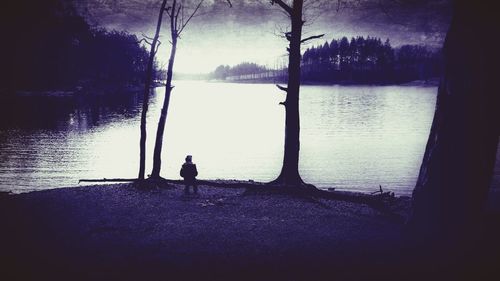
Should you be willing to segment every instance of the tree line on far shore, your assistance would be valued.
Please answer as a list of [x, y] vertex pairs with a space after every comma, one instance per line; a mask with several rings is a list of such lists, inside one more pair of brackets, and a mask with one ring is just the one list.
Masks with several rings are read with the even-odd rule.
[[253, 63], [248, 62], [244, 62], [234, 66], [222, 65], [218, 66], [210, 75], [210, 79], [224, 80], [230, 76], [237, 76], [249, 74], [253, 74], [265, 72], [270, 71], [266, 67]]
[[[441, 50], [432, 50], [422, 45], [404, 45], [393, 49], [388, 38], [383, 44], [381, 38], [357, 36], [350, 40], [345, 37], [307, 48], [302, 55], [301, 64], [301, 77], [303, 81], [319, 82], [376, 83], [398, 83], [419, 80], [427, 80], [439, 76], [441, 72]], [[209, 75], [213, 79], [224, 80], [229, 77], [249, 77], [244, 75], [272, 72], [272, 78], [286, 78], [286, 69], [272, 70], [264, 66], [246, 62], [232, 67], [220, 65]]]
[[[141, 44], [136, 36], [125, 32], [111, 31], [92, 27], [78, 14], [70, 3], [58, 0], [45, 0], [43, 1], [15, 2], [7, 7], [14, 29], [8, 31], [6, 38], [10, 39], [9, 44], [3, 44], [1, 52], [2, 60], [6, 68], [0, 78], [1, 87], [9, 91], [22, 90], [71, 90], [77, 87], [126, 86], [143, 84], [149, 53]], [[155, 78], [159, 70], [158, 63], [154, 65]]]
[[415, 80], [426, 80], [440, 75], [440, 52], [429, 50], [426, 46], [416, 45], [404, 45], [393, 49], [388, 38], [383, 44], [380, 38], [357, 36], [349, 41], [346, 36], [338, 40], [334, 39], [330, 42], [326, 42], [322, 45], [309, 48], [305, 51], [302, 60], [302, 75], [305, 80], [330, 81], [349, 81], [365, 83], [381, 83], [404, 82]]

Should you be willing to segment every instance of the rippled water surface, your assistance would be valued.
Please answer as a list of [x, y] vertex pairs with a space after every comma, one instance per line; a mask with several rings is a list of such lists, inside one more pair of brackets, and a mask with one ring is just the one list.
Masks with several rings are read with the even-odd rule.
[[[369, 192], [377, 190], [380, 185], [401, 195], [409, 195], [415, 183], [430, 128], [435, 106], [436, 88], [411, 86], [303, 86], [301, 94], [301, 139], [300, 170], [305, 181], [323, 187]], [[140, 99], [137, 95], [119, 93], [107, 98], [22, 98], [8, 105], [8, 113], [2, 117], [0, 132], [0, 190], [19, 192], [76, 185], [81, 178], [93, 178], [136, 177], [138, 168]], [[284, 100], [283, 93], [271, 84], [237, 84], [181, 81], [177, 83], [172, 95], [165, 133], [162, 176], [169, 178], [178, 178], [178, 171], [186, 154], [192, 154], [200, 173], [199, 177], [206, 179], [252, 179], [258, 181], [272, 180], [279, 173], [283, 152], [284, 126], [284, 108], [278, 103]], [[150, 157], [164, 89], [156, 88], [148, 118], [148, 155]], [[151, 156], [146, 170], [151, 169]]]

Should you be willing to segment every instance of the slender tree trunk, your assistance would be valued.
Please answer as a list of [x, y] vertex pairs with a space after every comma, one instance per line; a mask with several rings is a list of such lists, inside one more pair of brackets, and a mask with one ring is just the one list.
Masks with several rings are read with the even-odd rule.
[[[174, 17], [171, 17], [171, 31], [172, 45], [167, 70], [167, 79], [165, 89], [165, 97], [160, 117], [158, 124], [155, 144], [153, 158], [153, 167], [151, 177], [156, 178], [160, 177], [160, 172], [162, 163], [161, 158], [161, 154], [162, 150], [164, 133], [170, 98], [173, 87], [172, 85], [173, 69], [175, 58], [176, 53], [178, 36], [177, 31], [175, 28]], [[175, 4], [173, 9], [175, 11]]]
[[500, 108], [498, 80], [496, 68], [498, 64], [498, 44], [491, 37], [494, 32], [494, 16], [489, 5], [457, 0], [454, 4], [454, 12], [453, 19], [444, 44], [444, 75], [439, 86], [436, 110], [419, 177], [413, 195], [413, 213], [408, 222], [409, 230], [422, 239], [452, 238], [462, 236], [462, 239], [478, 230], [474, 225], [479, 222], [492, 176], [499, 134]]
[[166, 6], [167, 0], [163, 0], [160, 9], [158, 20], [154, 37], [151, 43], [149, 56], [144, 86], [143, 101], [143, 105], [141, 117], [140, 132], [140, 157], [139, 172], [138, 179], [142, 181], [145, 177], [146, 148], [146, 141], [147, 135], [146, 124], [147, 114], [149, 103], [149, 97], [151, 85], [154, 63], [155, 55], [159, 37], [164, 12]]
[[299, 100], [301, 68], [301, 43], [303, 22], [302, 18], [303, 0], [294, 0], [293, 3], [291, 16], [291, 31], [288, 36], [289, 44], [289, 56], [288, 75], [287, 94], [285, 104], [285, 137], [283, 165], [280, 174], [277, 179], [272, 182], [275, 183], [298, 186], [304, 184], [299, 173], [300, 128], [299, 107]]

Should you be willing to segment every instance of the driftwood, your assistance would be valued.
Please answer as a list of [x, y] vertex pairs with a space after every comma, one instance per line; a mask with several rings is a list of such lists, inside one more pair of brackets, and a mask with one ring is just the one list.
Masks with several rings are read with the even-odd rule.
[[117, 178], [107, 179], [108, 178], [104, 178], [102, 179], [81, 179], [80, 178], [79, 183], [84, 182], [132, 182], [137, 181], [136, 177], [135, 179]]
[[379, 191], [372, 192], [369, 194], [374, 195], [387, 196], [391, 197], [395, 197], [395, 194], [392, 192], [384, 192], [381, 185], [379, 185]]

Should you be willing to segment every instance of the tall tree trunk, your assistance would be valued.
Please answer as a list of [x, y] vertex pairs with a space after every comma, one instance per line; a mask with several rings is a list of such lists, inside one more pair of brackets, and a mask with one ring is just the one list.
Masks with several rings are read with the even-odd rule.
[[[161, 163], [161, 154], [162, 150], [164, 133], [170, 98], [173, 87], [172, 85], [173, 69], [175, 58], [177, 46], [178, 36], [177, 31], [175, 27], [175, 18], [171, 16], [171, 33], [172, 45], [167, 70], [167, 79], [165, 89], [165, 97], [159, 120], [158, 124], [156, 137], [153, 158], [153, 167], [151, 177], [156, 178], [160, 177]], [[175, 2], [172, 10], [175, 11]]]
[[146, 148], [146, 141], [147, 135], [146, 124], [147, 114], [149, 103], [149, 97], [151, 85], [155, 56], [163, 17], [165, 10], [167, 0], [163, 0], [160, 9], [158, 20], [154, 37], [151, 43], [146, 75], [144, 83], [143, 104], [141, 117], [140, 132], [140, 157], [139, 172], [138, 179], [142, 181], [145, 177]]
[[294, 0], [290, 15], [291, 21], [291, 32], [287, 33], [287, 37], [289, 41], [289, 54], [288, 79], [286, 101], [284, 102], [285, 110], [285, 137], [283, 165], [280, 174], [277, 179], [272, 182], [275, 183], [298, 186], [304, 184], [299, 173], [300, 128], [299, 107], [299, 99], [301, 72], [301, 44], [303, 20], [302, 21], [303, 0]]
[[494, 16], [488, 4], [457, 0], [454, 4], [453, 19], [444, 44], [444, 74], [439, 87], [436, 110], [419, 177], [413, 193], [413, 212], [408, 222], [409, 230], [419, 238], [433, 240], [445, 237], [447, 239], [459, 236], [467, 237], [471, 231], [478, 231], [474, 226], [480, 219], [492, 176], [499, 134], [500, 108], [498, 81], [496, 69], [498, 65], [498, 43], [491, 37], [494, 33]]

